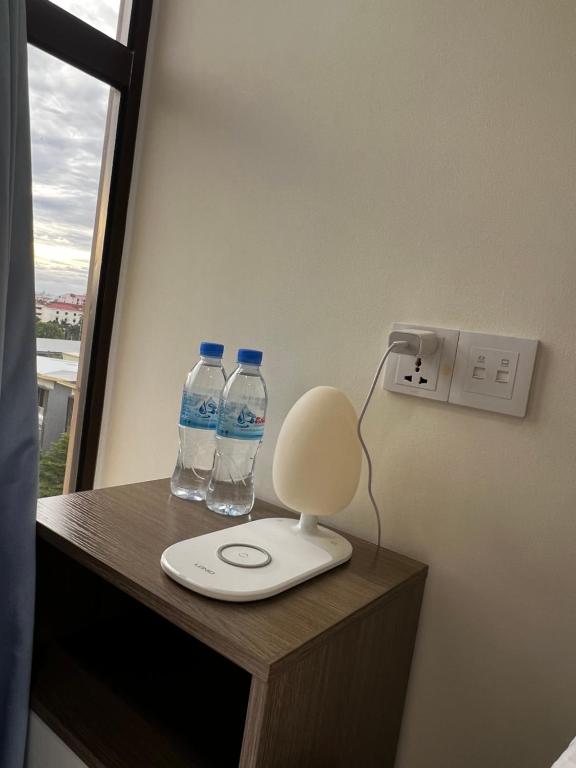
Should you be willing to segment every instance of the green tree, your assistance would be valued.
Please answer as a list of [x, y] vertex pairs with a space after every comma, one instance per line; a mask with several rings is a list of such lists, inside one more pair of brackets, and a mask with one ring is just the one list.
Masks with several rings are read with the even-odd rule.
[[58, 321], [50, 321], [48, 322], [36, 321], [36, 338], [66, 339], [66, 329]]
[[81, 318], [78, 324], [69, 324], [65, 322], [63, 324], [65, 328], [65, 338], [69, 340], [81, 340], [82, 326], [82, 320]]
[[82, 318], [78, 324], [71, 324], [65, 321], [60, 322], [56, 320], [45, 322], [37, 320], [36, 325], [36, 337], [39, 338], [75, 340], [81, 340], [82, 328]]
[[39, 463], [39, 497], [44, 497], [58, 495], [62, 494], [65, 473], [69, 438], [69, 433], [62, 433], [58, 439], [46, 450], [41, 451]]

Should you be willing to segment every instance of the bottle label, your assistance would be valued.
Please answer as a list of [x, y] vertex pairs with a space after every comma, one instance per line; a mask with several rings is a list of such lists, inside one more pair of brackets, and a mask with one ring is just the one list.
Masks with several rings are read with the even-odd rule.
[[218, 402], [216, 398], [211, 395], [200, 395], [189, 393], [184, 390], [182, 398], [180, 417], [179, 422], [181, 426], [203, 429], [212, 430], [216, 429], [218, 418]]
[[258, 416], [245, 404], [232, 402], [228, 401], [223, 407], [218, 420], [217, 433], [218, 436], [238, 439], [253, 440], [261, 440], [263, 436], [265, 421], [265, 415]]

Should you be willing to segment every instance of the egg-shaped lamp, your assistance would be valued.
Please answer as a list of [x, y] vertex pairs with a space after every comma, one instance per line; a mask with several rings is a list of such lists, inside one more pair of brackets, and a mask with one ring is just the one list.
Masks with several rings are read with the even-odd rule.
[[334, 387], [320, 386], [305, 393], [295, 404], [286, 416], [277, 441], [273, 465], [273, 481], [275, 492], [284, 505], [302, 514], [301, 527], [311, 530], [317, 517], [331, 515], [344, 509], [351, 501], [357, 489], [361, 468], [361, 447], [357, 435], [357, 415], [350, 401], [344, 393]]

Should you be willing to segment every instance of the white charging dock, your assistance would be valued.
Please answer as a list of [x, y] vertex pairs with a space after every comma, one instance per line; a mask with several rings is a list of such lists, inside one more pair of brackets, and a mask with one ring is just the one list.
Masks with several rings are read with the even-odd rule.
[[165, 573], [180, 584], [203, 595], [221, 600], [238, 602], [260, 600], [279, 593], [349, 560], [352, 554], [352, 546], [346, 539], [330, 529], [316, 525], [316, 518], [304, 515], [299, 520], [280, 518], [263, 519], [178, 542], [165, 550], [161, 559], [161, 566]]

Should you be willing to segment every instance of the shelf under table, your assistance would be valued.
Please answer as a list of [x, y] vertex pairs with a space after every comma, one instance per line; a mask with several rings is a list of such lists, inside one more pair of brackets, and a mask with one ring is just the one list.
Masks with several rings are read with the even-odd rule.
[[[349, 562], [274, 597], [254, 603], [226, 603], [200, 596], [171, 581], [159, 567], [162, 551], [174, 542], [245, 522], [216, 516], [203, 506], [171, 497], [167, 479], [43, 499], [38, 502], [38, 588], [32, 696], [32, 709], [92, 768], [293, 768], [346, 768], [353, 763], [368, 768], [393, 768], [427, 568], [415, 560], [348, 535], [354, 552]], [[290, 515], [286, 511], [257, 501], [250, 519]]]
[[39, 550], [39, 609], [32, 693], [32, 709], [92, 768], [212, 768], [238, 765], [240, 755], [251, 679], [249, 674], [100, 579], [41, 544]]

